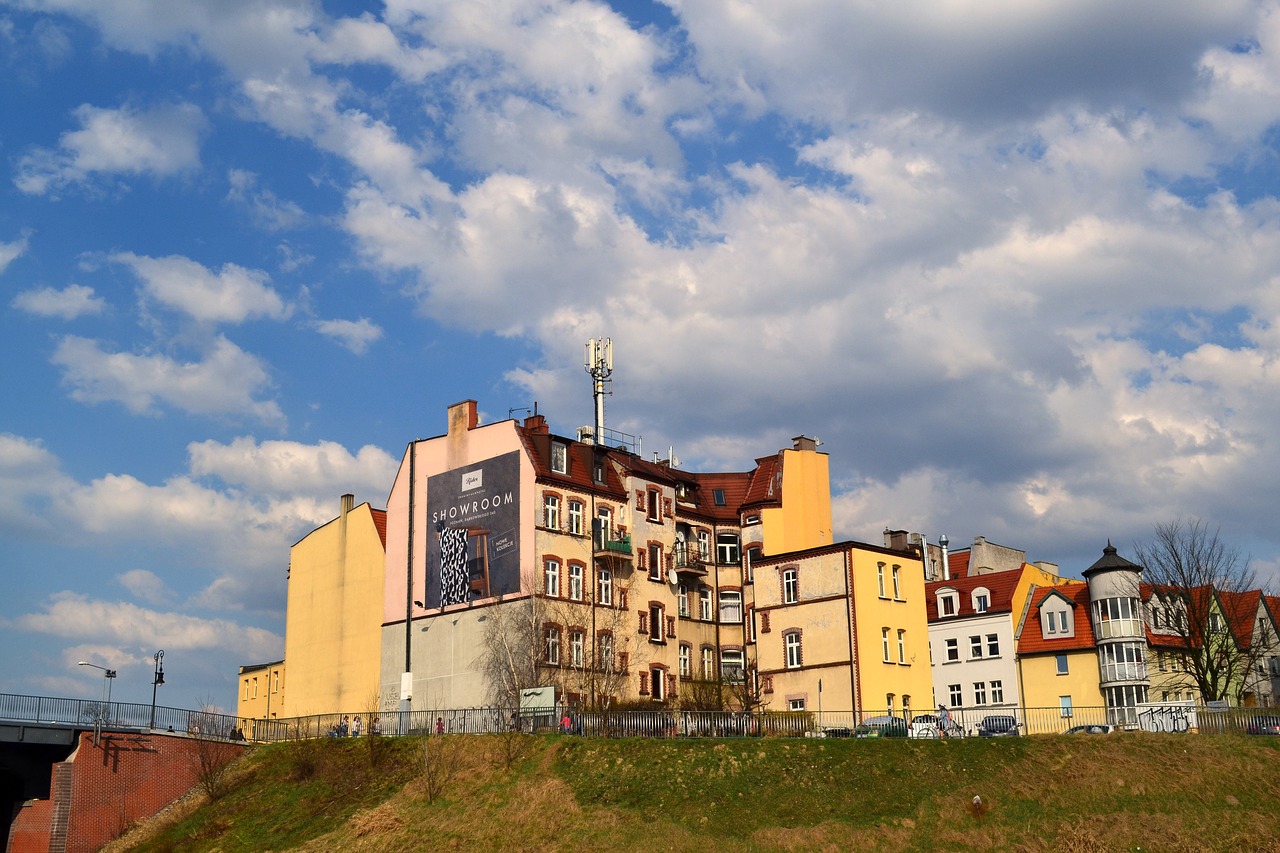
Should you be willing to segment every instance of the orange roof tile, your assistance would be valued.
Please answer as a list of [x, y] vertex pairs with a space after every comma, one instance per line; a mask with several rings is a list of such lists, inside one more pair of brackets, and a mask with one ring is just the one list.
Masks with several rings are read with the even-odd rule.
[[[1022, 626], [1022, 631], [1018, 641], [1018, 654], [1057, 653], [1066, 651], [1095, 648], [1090, 617], [1090, 602], [1088, 584], [1081, 582], [1051, 587], [1037, 587], [1032, 590], [1031, 605]], [[1073, 626], [1074, 636], [1067, 637], [1056, 635], [1044, 636], [1039, 611], [1040, 605], [1048, 598], [1056, 594], [1066, 598], [1073, 603]]]
[[384, 551], [386, 547], [386, 536], [387, 514], [386, 510], [377, 510], [370, 507], [371, 516], [383, 547]]
[[[1005, 571], [958, 578], [953, 575], [951, 580], [932, 581], [926, 584], [926, 609], [928, 622], [949, 621], [978, 615], [973, 606], [972, 592], [979, 588], [985, 588], [991, 593], [987, 614], [1012, 611], [1012, 595], [1022, 577], [1022, 571]], [[960, 595], [958, 614], [942, 617], [937, 613], [938, 601], [937, 592], [943, 589], [955, 589]]]

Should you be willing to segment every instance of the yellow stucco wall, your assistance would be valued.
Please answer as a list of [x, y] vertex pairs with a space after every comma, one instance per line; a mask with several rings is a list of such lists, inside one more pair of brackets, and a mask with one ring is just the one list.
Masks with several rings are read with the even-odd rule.
[[[912, 711], [927, 711], [932, 705], [932, 676], [929, 657], [924, 571], [920, 558], [904, 554], [886, 553], [869, 549], [854, 548], [851, 552], [853, 563], [853, 584], [861, 701], [858, 708], [865, 713], [893, 711], [901, 713], [904, 694], [909, 697]], [[884, 660], [882, 634], [884, 627], [889, 629], [889, 663]], [[905, 648], [903, 662], [899, 662], [897, 639], [899, 629], [904, 632]], [[881, 597], [877, 570], [882, 564], [885, 570], [885, 594]], [[894, 566], [899, 566], [899, 594], [894, 595], [892, 572]], [[892, 708], [887, 697], [893, 693]]]
[[237, 716], [243, 720], [266, 719], [274, 713], [277, 717], [282, 716], [279, 711], [284, 696], [285, 682], [285, 674], [283, 662], [257, 666], [241, 667], [237, 684]]
[[761, 513], [763, 540], [763, 550], [766, 555], [786, 553], [831, 544], [833, 540], [828, 456], [816, 450], [781, 450], [783, 506], [764, 509]]
[[[1058, 674], [1056, 654], [1022, 655], [1019, 660], [1024, 706], [1028, 709], [1027, 720], [1029, 733], [1060, 730], [1066, 723], [1055, 716], [1051, 710], [1060, 707], [1060, 696], [1070, 696], [1073, 709], [1099, 709], [1105, 704], [1099, 686], [1098, 656], [1095, 648], [1066, 652], [1068, 673]], [[1094, 719], [1094, 715], [1081, 722], [1105, 722], [1101, 717]], [[1032, 709], [1051, 709], [1046, 712]]]
[[379, 685], [385, 554], [369, 505], [364, 503], [309, 534], [291, 549], [287, 604], [285, 653], [290, 687], [278, 713], [279, 717], [332, 712], [361, 713], [373, 706]]

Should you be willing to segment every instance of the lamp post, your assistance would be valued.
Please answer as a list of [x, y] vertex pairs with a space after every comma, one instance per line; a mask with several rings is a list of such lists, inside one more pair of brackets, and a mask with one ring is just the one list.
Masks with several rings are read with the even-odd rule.
[[164, 654], [164, 650], [159, 650], [154, 657], [155, 667], [153, 681], [153, 696], [151, 706], [151, 712], [149, 728], [154, 730], [155, 726], [156, 692], [158, 686], [164, 683], [163, 660]]
[[112, 680], [117, 677], [117, 671], [86, 661], [78, 661], [77, 666], [86, 666], [102, 670], [104, 674], [103, 703], [109, 704], [110, 702]]

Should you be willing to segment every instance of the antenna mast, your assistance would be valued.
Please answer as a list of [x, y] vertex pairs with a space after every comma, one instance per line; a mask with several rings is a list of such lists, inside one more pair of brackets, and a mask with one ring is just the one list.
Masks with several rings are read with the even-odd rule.
[[593, 380], [593, 393], [595, 416], [593, 435], [593, 443], [598, 446], [603, 443], [604, 417], [604, 396], [611, 393], [611, 376], [613, 369], [612, 338], [589, 339], [585, 347], [584, 367]]

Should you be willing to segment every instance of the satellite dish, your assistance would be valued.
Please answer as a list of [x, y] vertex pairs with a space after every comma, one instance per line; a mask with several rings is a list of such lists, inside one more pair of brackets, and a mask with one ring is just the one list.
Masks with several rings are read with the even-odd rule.
[[677, 589], [679, 585], [679, 581], [677, 573], [674, 567], [668, 570], [668, 579], [670, 584], [673, 589]]

